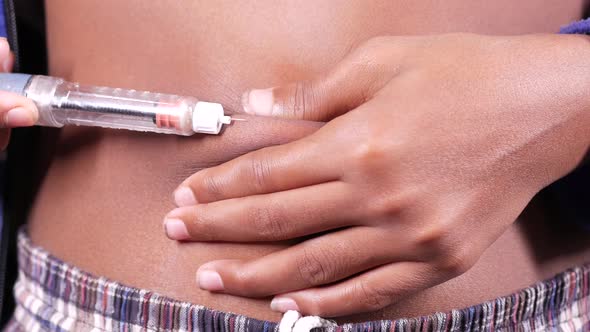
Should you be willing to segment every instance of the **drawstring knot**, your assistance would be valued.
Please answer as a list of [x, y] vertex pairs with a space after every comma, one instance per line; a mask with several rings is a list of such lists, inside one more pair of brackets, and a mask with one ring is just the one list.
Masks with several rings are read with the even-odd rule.
[[320, 328], [335, 327], [338, 325], [334, 322], [317, 316], [302, 316], [299, 312], [292, 310], [288, 310], [283, 316], [279, 324], [279, 332], [309, 332], [315, 328]]

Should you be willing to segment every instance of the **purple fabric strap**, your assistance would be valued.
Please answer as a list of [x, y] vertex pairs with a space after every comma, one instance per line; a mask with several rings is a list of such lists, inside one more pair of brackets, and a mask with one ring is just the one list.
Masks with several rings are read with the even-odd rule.
[[563, 27], [560, 29], [560, 33], [565, 34], [590, 34], [590, 18], [575, 22]]

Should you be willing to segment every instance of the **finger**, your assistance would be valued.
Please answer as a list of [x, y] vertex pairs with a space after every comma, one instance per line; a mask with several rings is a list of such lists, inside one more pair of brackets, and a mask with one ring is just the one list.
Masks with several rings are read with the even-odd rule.
[[2, 68], [4, 72], [11, 72], [13, 68], [14, 64], [15, 58], [14, 54], [11, 52], [9, 52], [8, 57], [4, 60], [2, 64]]
[[174, 210], [167, 215], [164, 222], [167, 237], [176, 240], [244, 242], [275, 241], [295, 238], [346, 226], [351, 226], [361, 218], [361, 210], [355, 206], [357, 198], [350, 185], [342, 182], [331, 182], [322, 184], [264, 195], [258, 195], [180, 208]]
[[10, 72], [12, 69], [14, 61], [14, 56], [10, 51], [10, 47], [8, 42], [6, 38], [0, 38], [0, 65], [1, 71], [6, 72]]
[[4, 150], [7, 146], [9, 141], [10, 135], [10, 129], [0, 129], [0, 151]]
[[317, 315], [325, 317], [333, 317], [359, 313], [376, 311], [392, 304], [413, 293], [430, 287], [445, 281], [448, 277], [438, 272], [427, 263], [419, 262], [402, 262], [385, 265], [339, 283], [324, 287], [313, 288], [280, 295], [274, 298], [271, 304], [271, 309], [278, 311], [296, 310], [308, 315]]
[[197, 278], [201, 288], [212, 291], [220, 291], [230, 294], [251, 297], [259, 297], [277, 294], [321, 285], [339, 280], [373, 267], [401, 259], [398, 255], [405, 252], [403, 238], [393, 238], [385, 236], [382, 230], [365, 227], [354, 227], [321, 236], [304, 242], [289, 248], [252, 261], [227, 260], [211, 262], [202, 266], [197, 273]]
[[[22, 96], [4, 91], [0, 91], [0, 128], [9, 128], [31, 126], [37, 122], [38, 114], [37, 109], [32, 101]], [[10, 52], [10, 48], [8, 42], [5, 38], [0, 38], [0, 67], [2, 72], [11, 72], [14, 62], [14, 55]], [[9, 141], [7, 140], [3, 146]]]
[[255, 89], [245, 92], [242, 98], [242, 104], [244, 112], [260, 116], [270, 116], [317, 121], [327, 121], [357, 107], [365, 101], [372, 92], [369, 86], [362, 85], [363, 81], [357, 79], [362, 75], [358, 66], [340, 65], [337, 69], [326, 75], [311, 80], [303, 81], [268, 89]]
[[0, 128], [9, 128], [31, 126], [37, 122], [38, 118], [38, 111], [34, 103], [30, 99], [10, 92], [0, 91]]
[[341, 173], [341, 156], [334, 153], [326, 153], [330, 146], [317, 142], [316, 133], [300, 140], [283, 145], [265, 148], [239, 157], [224, 164], [197, 172], [182, 183], [174, 193], [175, 202], [179, 206], [185, 206], [227, 199], [275, 192], [337, 180]]
[[380, 37], [371, 39], [348, 55], [328, 73], [309, 80], [305, 80], [283, 86], [266, 89], [256, 89], [245, 92], [242, 97], [242, 104], [244, 112], [255, 115], [266, 116], [271, 116], [318, 121], [328, 121], [359, 106], [369, 99], [400, 71], [400, 64], [405, 52], [403, 45], [408, 43], [406, 39], [393, 37]]

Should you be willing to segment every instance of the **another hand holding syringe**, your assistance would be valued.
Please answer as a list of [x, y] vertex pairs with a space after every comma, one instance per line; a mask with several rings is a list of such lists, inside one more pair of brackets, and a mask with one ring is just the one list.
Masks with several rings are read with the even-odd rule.
[[[4, 91], [0, 91], [0, 150], [4, 150], [9, 142], [10, 132], [10, 128], [32, 126], [38, 121], [38, 111], [33, 101], [29, 99], [14, 93]], [[0, 38], [0, 64], [3, 64], [0, 71], [4, 72], [8, 72], [12, 69], [13, 63], [13, 57], [10, 53], [9, 45], [6, 39]]]

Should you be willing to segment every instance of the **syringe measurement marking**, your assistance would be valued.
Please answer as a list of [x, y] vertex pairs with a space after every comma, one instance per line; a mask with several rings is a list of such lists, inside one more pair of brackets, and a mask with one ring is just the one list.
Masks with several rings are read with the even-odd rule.
[[[142, 109], [143, 105], [141, 109], [137, 106], [130, 105], [120, 106], [114, 105], [107, 103], [96, 103], [90, 104], [86, 102], [67, 100], [61, 103], [53, 103], [51, 107], [58, 109], [69, 109], [97, 113], [117, 114], [150, 119], [155, 125], [157, 113], [146, 111]], [[158, 103], [154, 102], [152, 106], [157, 107]]]

